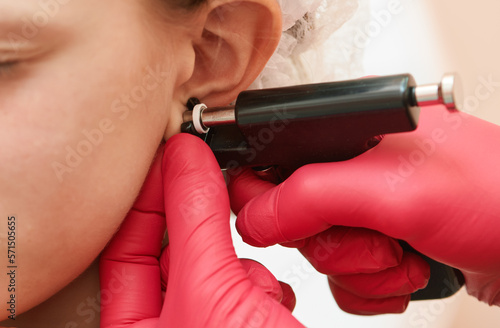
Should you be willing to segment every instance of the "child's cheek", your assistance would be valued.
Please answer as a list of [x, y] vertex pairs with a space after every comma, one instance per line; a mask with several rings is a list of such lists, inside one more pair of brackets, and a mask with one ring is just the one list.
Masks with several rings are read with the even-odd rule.
[[[112, 111], [112, 103], [131, 90], [130, 85], [114, 85], [113, 89], [94, 88], [71, 84], [71, 78], [66, 83], [64, 94], [55, 94], [48, 90], [61, 89], [63, 85], [38, 83], [38, 88], [29, 87], [25, 90], [35, 90], [29, 96], [11, 97], [7, 108], [14, 108], [0, 124], [0, 200], [0, 215], [15, 215], [17, 219], [19, 271], [18, 284], [24, 287], [19, 290], [18, 298], [25, 300], [17, 309], [19, 313], [43, 301], [74, 279], [95, 259], [118, 228], [139, 191], [164, 132], [161, 114], [155, 112], [156, 104], [146, 99], [130, 108], [125, 118]], [[81, 96], [74, 97], [77, 88]], [[116, 75], [109, 79], [120, 80]]]

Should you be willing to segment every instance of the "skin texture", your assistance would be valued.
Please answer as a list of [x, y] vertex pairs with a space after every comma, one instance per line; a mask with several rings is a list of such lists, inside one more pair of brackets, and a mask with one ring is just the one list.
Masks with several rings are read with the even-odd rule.
[[[146, 25], [128, 24], [126, 18], [141, 14], [140, 8], [132, 3], [125, 6], [116, 1], [93, 3], [74, 2], [62, 8], [53, 20], [32, 39], [19, 47], [19, 52], [12, 55], [14, 60], [21, 56], [26, 58], [3, 75], [0, 102], [2, 153], [0, 214], [14, 214], [18, 219], [18, 261], [23, 274], [17, 277], [19, 299], [26, 300], [18, 304], [17, 312], [22, 312], [44, 300], [74, 279], [92, 262], [117, 228], [140, 187], [155, 151], [163, 136], [169, 117], [159, 109], [173, 98], [171, 90], [177, 82], [175, 69], [159, 66], [160, 70], [169, 72], [164, 81], [162, 90], [158, 89], [127, 115], [113, 112], [113, 102], [123, 94], [129, 94], [146, 73], [145, 67], [155, 67], [158, 57], [167, 56], [170, 63], [176, 61], [172, 51], [160, 50], [155, 55], [145, 50], [156, 40], [146, 37]], [[108, 127], [99, 144], [92, 144], [88, 155], [72, 162], [68, 154], [78, 149], [78, 145], [88, 139], [82, 132], [98, 130], [103, 121]], [[10, 1], [2, 1], [2, 6], [12, 13], [13, 22], [19, 22], [18, 17], [32, 17], [39, 9], [34, 1], [28, 2], [20, 9]], [[114, 65], [109, 65], [116, 57], [115, 49], [121, 49], [123, 58]], [[70, 168], [67, 172], [59, 173], [54, 168], [54, 162]], [[2, 51], [9, 51], [8, 39], [4, 39]], [[102, 49], [112, 39], [113, 47]], [[120, 13], [109, 18], [108, 12]], [[13, 30], [19, 30], [19, 25], [14, 25]], [[2, 289], [2, 301], [6, 297]]]
[[[229, 1], [212, 1], [194, 12], [161, 10], [159, 6], [131, 0], [75, 0], [47, 9], [41, 8], [36, 0], [22, 1], [0, 0], [0, 147], [0, 215], [4, 218], [15, 215], [17, 236], [16, 257], [18, 268], [16, 297], [24, 301], [16, 303], [16, 311], [18, 315], [46, 300], [71, 282], [93, 262], [116, 231], [138, 194], [160, 143], [178, 132], [184, 105], [189, 96], [196, 95], [210, 105], [227, 104], [253, 81], [271, 55], [279, 39], [281, 22], [279, 8], [274, 2], [265, 0], [245, 1], [236, 5]], [[7, 221], [0, 226], [1, 252], [6, 255]], [[4, 304], [10, 297], [3, 287], [0, 291], [0, 301]], [[9, 313], [2, 312], [0, 319], [5, 319]], [[6, 278], [2, 276], [1, 285], [6, 286]], [[5, 255], [1, 260], [7, 266]], [[228, 60], [217, 61], [221, 56]]]

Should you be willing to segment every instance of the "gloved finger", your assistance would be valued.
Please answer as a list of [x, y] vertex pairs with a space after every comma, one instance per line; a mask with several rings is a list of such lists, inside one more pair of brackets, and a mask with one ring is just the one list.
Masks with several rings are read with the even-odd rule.
[[[228, 171], [227, 177], [228, 183], [228, 190], [230, 198], [230, 203], [232, 211], [237, 214], [246, 203], [255, 197], [262, 194], [277, 185], [262, 179], [255, 174], [253, 170], [249, 168], [245, 168], [238, 172], [232, 171]], [[299, 240], [290, 242], [282, 243], [282, 246], [286, 247], [297, 248], [304, 246], [306, 240]]]
[[116, 234], [101, 255], [100, 260], [100, 285], [102, 298], [101, 305], [101, 327], [116, 326], [158, 316], [161, 310], [161, 289], [158, 259], [165, 230], [165, 225], [161, 171], [161, 155], [153, 163], [140, 195]]
[[249, 279], [254, 285], [258, 286], [267, 294], [271, 297], [279, 302], [281, 302], [283, 298], [283, 292], [280, 285], [278, 281], [275, 277], [266, 267], [259, 263], [253, 260], [249, 259], [240, 259], [240, 263], [241, 263]]
[[248, 277], [253, 284], [261, 288], [269, 296], [279, 302], [292, 311], [295, 305], [295, 295], [292, 289], [288, 284], [278, 281], [272, 273], [263, 265], [253, 260], [247, 259], [240, 259], [241, 264], [246, 272]]
[[172, 270], [181, 271], [188, 273], [209, 275], [204, 272], [216, 273], [224, 271], [227, 265], [232, 266], [236, 265], [245, 274], [234, 252], [229, 225], [229, 203], [225, 183], [220, 170], [209, 148], [198, 138], [185, 134], [178, 134], [169, 139], [166, 145], [163, 172], [166, 218], [169, 235], [169, 246], [170, 254], [169, 277], [172, 277]]
[[[170, 260], [167, 290], [163, 310], [160, 316], [160, 323], [165, 326], [174, 327], [180, 326], [197, 327], [206, 327], [208, 322], [220, 324], [230, 320], [245, 320], [254, 316], [264, 302], [266, 311], [260, 314], [262, 318], [262, 325], [274, 326], [280, 320], [284, 320], [285, 324], [299, 325], [284, 307], [270, 298], [259, 288], [252, 284], [235, 253], [232, 242], [229, 223], [229, 201], [225, 182], [217, 162], [208, 146], [199, 138], [186, 134], [177, 134], [167, 141], [163, 166], [163, 173], [166, 217], [169, 236]], [[193, 316], [193, 311], [199, 315]]]
[[[369, 228], [399, 239], [406, 240], [417, 233], [426, 233], [414, 220], [404, 225], [400, 223], [402, 213], [406, 212], [409, 205], [400, 201], [405, 198], [414, 201], [411, 197], [389, 192], [384, 171], [397, 171], [398, 163], [392, 160], [392, 156], [385, 154], [378, 156], [374, 152], [388, 140], [387, 136], [379, 146], [349, 161], [330, 163], [311, 164], [300, 168], [281, 184], [250, 200], [238, 214], [237, 228], [244, 241], [254, 246], [265, 246], [304, 239], [315, 235], [334, 225]], [[405, 141], [397, 140], [394, 150], [395, 154], [403, 149]], [[369, 162], [371, 169], [366, 169]]]
[[[351, 189], [346, 182], [359, 181], [359, 171], [368, 171], [364, 162], [358, 168], [355, 161], [313, 164], [302, 167], [296, 171], [284, 182], [249, 201], [238, 214], [237, 228], [244, 241], [254, 246], [266, 246], [308, 238], [327, 229], [332, 225], [377, 227], [383, 215], [378, 208], [367, 207], [372, 203], [363, 204], [360, 200], [364, 197], [369, 197], [371, 192], [377, 192], [378, 185], [383, 185], [385, 181], [379, 181], [379, 175], [363, 179], [363, 187], [355, 186]], [[367, 218], [375, 217], [371, 221]]]
[[339, 226], [334, 226], [312, 237], [308, 238], [305, 246], [299, 249], [300, 251], [318, 271], [327, 275], [337, 275], [361, 273], [371, 273], [380, 271], [400, 265], [403, 254], [403, 250], [397, 241], [378, 232], [363, 228], [355, 228]]
[[[274, 275], [263, 265], [251, 259], [240, 259], [240, 262], [245, 270], [250, 281], [255, 285], [261, 288], [269, 296], [279, 302], [292, 312], [296, 303], [295, 293], [289, 285], [276, 279]], [[170, 254], [168, 244], [162, 252], [160, 259], [161, 274], [162, 290], [167, 290], [168, 272], [169, 260]]]
[[[245, 270], [250, 281], [255, 285], [261, 288], [269, 296], [281, 303], [291, 311], [293, 310], [296, 302], [294, 292], [288, 284], [278, 281], [272, 273], [264, 266], [258, 262], [250, 259], [240, 259], [240, 262]], [[168, 244], [162, 252], [160, 259], [162, 290], [166, 290], [167, 288], [170, 254]]]
[[291, 313], [294, 309], [296, 304], [296, 299], [295, 294], [291, 286], [285, 282], [279, 281], [281, 288], [283, 292], [283, 298], [281, 302], [282, 305], [285, 306]]
[[357, 274], [339, 275], [329, 276], [330, 282], [355, 295], [364, 298], [385, 298], [395, 296], [403, 296], [413, 293], [427, 285], [430, 275], [430, 269], [428, 264], [420, 256], [406, 251], [400, 265], [379, 272], [367, 274]]
[[[273, 274], [263, 265], [251, 259], [240, 259], [240, 262], [245, 270], [250, 281], [255, 285], [259, 287], [268, 295], [279, 302], [291, 311], [295, 308], [296, 301], [295, 295], [292, 288], [287, 284], [277, 280]], [[160, 260], [161, 273], [162, 289], [166, 291], [168, 276], [168, 269], [170, 253], [167, 245], [162, 253]]]
[[408, 295], [390, 297], [379, 299], [373, 299], [360, 297], [349, 292], [336, 285], [336, 284], [329, 280], [330, 288], [339, 307], [344, 311], [348, 313], [360, 315], [373, 315], [391, 313], [403, 313], [406, 309], [412, 296]]
[[245, 204], [253, 198], [276, 186], [275, 184], [261, 179], [254, 173], [252, 169], [247, 168], [238, 173], [229, 171], [228, 172], [228, 188], [230, 200], [230, 205], [233, 212], [237, 214]]

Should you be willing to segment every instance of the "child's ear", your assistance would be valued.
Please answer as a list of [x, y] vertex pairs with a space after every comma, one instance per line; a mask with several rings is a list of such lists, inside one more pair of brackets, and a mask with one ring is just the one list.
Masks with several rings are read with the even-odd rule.
[[258, 76], [273, 53], [281, 36], [281, 11], [277, 0], [217, 0], [209, 2], [207, 7], [202, 10], [206, 13], [201, 21], [205, 23], [193, 43], [195, 55], [194, 69], [190, 78], [181, 88], [183, 97], [197, 97], [203, 102], [210, 105], [226, 105], [235, 99], [239, 92], [247, 88]]

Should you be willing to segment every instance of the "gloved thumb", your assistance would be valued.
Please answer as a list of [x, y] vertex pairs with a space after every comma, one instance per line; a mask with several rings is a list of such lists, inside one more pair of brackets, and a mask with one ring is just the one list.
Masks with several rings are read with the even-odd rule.
[[227, 266], [228, 262], [238, 262], [232, 244], [229, 223], [229, 202], [225, 182], [219, 167], [211, 151], [199, 138], [185, 134], [178, 134], [168, 140], [165, 150], [163, 169], [166, 220], [169, 237], [170, 257], [170, 266], [179, 271], [205, 271], [209, 260], [211, 270], [217, 272]]
[[172, 327], [213, 327], [241, 325], [259, 318], [261, 326], [275, 327], [278, 322], [283, 323], [287, 326], [300, 326], [287, 309], [270, 297], [261, 289], [252, 284], [234, 250], [229, 225], [230, 210], [226, 185], [219, 167], [209, 147], [194, 135], [178, 134], [167, 141], [164, 157], [163, 170], [165, 205], [170, 254], [167, 291], [160, 319], [159, 326]]

